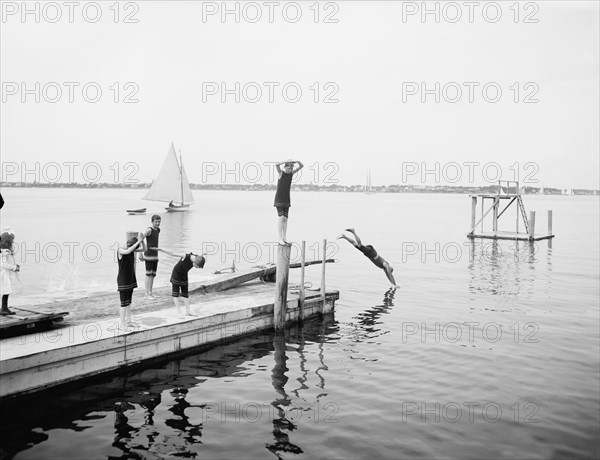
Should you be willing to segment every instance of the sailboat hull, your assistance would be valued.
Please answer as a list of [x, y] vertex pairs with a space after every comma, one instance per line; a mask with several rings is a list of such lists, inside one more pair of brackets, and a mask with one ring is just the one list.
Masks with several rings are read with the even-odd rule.
[[166, 212], [185, 212], [189, 210], [189, 206], [191, 205], [181, 205], [179, 206], [171, 206], [164, 208], [168, 211]]

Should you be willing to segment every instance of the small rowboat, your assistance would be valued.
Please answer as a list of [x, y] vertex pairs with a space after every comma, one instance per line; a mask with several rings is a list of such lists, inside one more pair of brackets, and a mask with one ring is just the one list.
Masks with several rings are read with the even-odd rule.
[[146, 208], [141, 208], [137, 209], [129, 209], [126, 211], [128, 214], [129, 215], [141, 215], [146, 213]]

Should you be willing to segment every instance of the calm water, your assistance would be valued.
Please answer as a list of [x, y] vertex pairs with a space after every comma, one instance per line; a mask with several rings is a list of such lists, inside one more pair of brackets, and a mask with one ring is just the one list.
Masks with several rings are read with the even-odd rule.
[[[324, 237], [333, 242], [343, 228], [354, 226], [367, 244], [372, 244], [394, 267], [400, 289], [390, 290], [384, 274], [345, 241], [332, 244], [328, 254], [340, 261], [328, 267], [328, 287], [341, 290], [334, 317], [290, 330], [284, 338], [265, 333], [123, 375], [98, 379], [40, 400], [2, 409], [1, 458], [179, 458], [596, 458], [599, 454], [599, 204], [598, 197], [524, 197], [527, 210], [537, 210], [540, 233], [546, 232], [545, 211], [553, 209], [555, 240], [535, 244], [485, 241], [471, 244], [465, 237], [470, 219], [469, 197], [459, 195], [294, 193], [288, 235], [293, 241], [307, 240], [310, 258], [317, 257]], [[67, 296], [74, 290], [115, 290], [116, 271], [112, 247], [123, 242], [126, 230], [143, 230], [157, 205], [140, 201], [141, 192], [120, 190], [97, 191], [5, 189], [1, 226], [12, 226], [20, 246], [25, 293], [10, 299], [16, 305], [38, 295]], [[183, 215], [163, 215], [161, 246], [177, 249], [203, 249], [210, 254], [206, 268], [209, 272], [229, 265], [250, 266], [272, 260], [277, 223], [270, 192], [196, 192], [195, 211]], [[158, 284], [167, 284], [172, 261], [160, 262]], [[124, 208], [150, 205], [147, 216], [126, 216]], [[307, 278], [318, 284], [319, 268], [310, 268]], [[514, 225], [514, 211], [504, 224], [506, 231]]]

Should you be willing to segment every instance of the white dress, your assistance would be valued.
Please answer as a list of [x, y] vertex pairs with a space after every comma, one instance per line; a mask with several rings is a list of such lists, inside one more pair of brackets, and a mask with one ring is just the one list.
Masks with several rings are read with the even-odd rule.
[[21, 282], [18, 273], [16, 271], [16, 262], [12, 251], [8, 249], [2, 249], [1, 252], [0, 281], [0, 287], [1, 295], [6, 295], [21, 292]]

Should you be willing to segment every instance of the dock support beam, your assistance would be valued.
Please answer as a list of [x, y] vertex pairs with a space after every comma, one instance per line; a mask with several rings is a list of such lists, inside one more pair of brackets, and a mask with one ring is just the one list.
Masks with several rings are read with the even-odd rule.
[[287, 300], [290, 255], [291, 251], [291, 244], [280, 245], [278, 245], [276, 272], [276, 296], [274, 304], [274, 327], [276, 331], [284, 329], [285, 324]]
[[529, 228], [529, 239], [532, 240], [534, 239], [535, 231], [535, 211], [530, 211]]
[[470, 227], [472, 230], [470, 234], [472, 236], [476, 225], [476, 215], [477, 197], [472, 195], [471, 200], [472, 198], [471, 215], [471, 223]]
[[553, 221], [552, 223], [553, 217], [553, 212], [552, 210], [548, 210], [548, 234], [549, 236], [553, 235]]
[[323, 313], [325, 304], [326, 289], [325, 282], [326, 260], [327, 248], [327, 241], [325, 238], [323, 241], [323, 256], [322, 261], [321, 284], [321, 294], [322, 300], [320, 312]]
[[299, 315], [298, 319], [301, 324], [304, 318], [305, 291], [304, 287], [305, 279], [305, 252], [306, 242], [302, 240], [301, 253], [301, 273], [300, 278], [299, 301], [298, 303], [299, 307]]
[[499, 202], [499, 198], [495, 197], [497, 198], [494, 198], [493, 207], [493, 231], [494, 235], [497, 235], [498, 225], [498, 214]]

